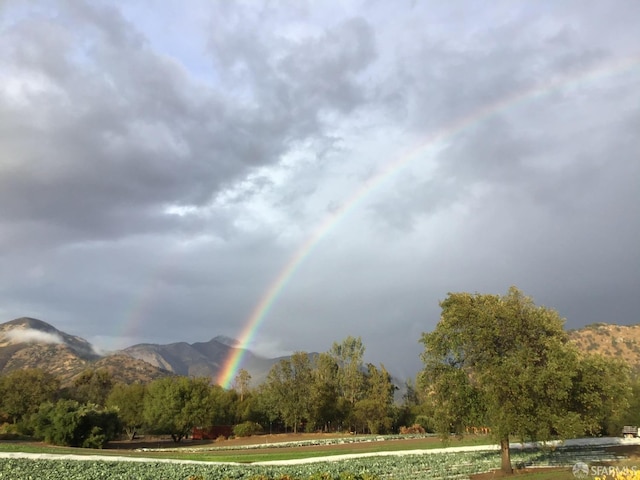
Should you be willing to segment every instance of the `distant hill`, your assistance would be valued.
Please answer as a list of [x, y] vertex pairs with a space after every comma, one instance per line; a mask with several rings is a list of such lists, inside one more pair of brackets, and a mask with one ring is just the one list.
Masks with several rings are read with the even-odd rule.
[[125, 355], [112, 355], [100, 356], [89, 342], [80, 337], [70, 335], [57, 329], [51, 325], [38, 319], [24, 317], [0, 324], [0, 373], [26, 368], [40, 368], [59, 377], [63, 384], [71, 384], [77, 375], [89, 368], [104, 368], [110, 371], [116, 380], [128, 383], [136, 381], [147, 382], [160, 377], [171, 375], [171, 373], [144, 362]]
[[[90, 343], [84, 339], [66, 333], [58, 330], [50, 324], [37, 319], [24, 317], [0, 324], [0, 348], [21, 346], [28, 345], [58, 345], [63, 346], [77, 357], [87, 360], [95, 359], [99, 357]], [[0, 367], [4, 366], [0, 363]]]
[[[205, 342], [189, 343], [181, 342], [164, 345], [154, 344], [139, 344], [101, 356], [86, 339], [68, 334], [41, 320], [24, 317], [0, 324], [0, 373], [25, 368], [40, 368], [59, 377], [64, 384], [71, 384], [75, 377], [87, 369], [104, 368], [111, 372], [116, 380], [130, 383], [135, 381], [146, 382], [169, 375], [201, 376], [216, 379], [223, 368], [226, 360], [234, 352], [238, 352], [238, 342], [231, 338], [220, 336]], [[253, 386], [264, 382], [271, 367], [281, 359], [261, 357], [248, 350], [243, 350], [243, 367], [251, 373]]]
[[622, 359], [630, 365], [635, 370], [640, 371], [640, 325], [623, 326], [619, 325], [600, 323], [596, 323], [580, 329], [569, 331], [570, 340], [577, 345], [580, 350], [589, 353], [597, 353], [609, 357]]
[[[140, 344], [125, 348], [121, 352], [160, 368], [165, 369], [179, 375], [192, 376], [201, 376], [217, 378], [224, 367], [225, 362], [233, 353], [238, 351], [237, 341], [224, 337], [216, 337], [206, 342], [199, 342], [191, 344], [182, 342], [163, 345], [157, 344]], [[257, 385], [263, 382], [272, 366], [280, 360], [280, 358], [267, 358], [259, 356], [248, 350], [244, 350], [243, 357], [243, 366], [252, 376], [252, 384]]]

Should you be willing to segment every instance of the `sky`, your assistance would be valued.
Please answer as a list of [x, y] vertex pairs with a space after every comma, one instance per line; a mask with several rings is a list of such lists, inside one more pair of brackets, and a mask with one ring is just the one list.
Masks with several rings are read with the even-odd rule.
[[310, 1], [18, 1], [0, 1], [0, 322], [24, 316], [36, 317], [107, 350], [142, 343], [203, 342], [221, 334], [245, 341], [245, 346], [268, 357], [299, 351], [325, 351], [348, 336], [362, 337], [366, 360], [407, 379], [420, 370], [421, 334], [433, 330], [439, 319], [439, 303], [451, 292], [505, 293], [514, 284], [541, 305], [556, 309], [572, 329], [596, 322], [637, 324], [640, 299], [640, 1], [624, 1]]

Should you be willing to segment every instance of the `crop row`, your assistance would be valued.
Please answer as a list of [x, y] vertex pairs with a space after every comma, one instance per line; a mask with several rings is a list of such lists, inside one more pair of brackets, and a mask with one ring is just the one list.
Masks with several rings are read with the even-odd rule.
[[[79, 480], [132, 480], [185, 480], [189, 479], [216, 480], [278, 479], [283, 478], [296, 479], [349, 480], [392, 479], [465, 479], [471, 474], [490, 470], [499, 466], [499, 456], [494, 452], [466, 452], [462, 453], [451, 453], [374, 457], [338, 461], [285, 466], [238, 465], [207, 463], [199, 464], [189, 463], [135, 462], [106, 460], [55, 460], [16, 458], [0, 459], [0, 479], [36, 479], [67, 480], [71, 478]], [[607, 455], [600, 451], [558, 449], [554, 451], [528, 451], [514, 452], [512, 458], [515, 465], [534, 465], [538, 466], [555, 465], [569, 466], [579, 460], [586, 461], [606, 459]]]
[[264, 443], [259, 443], [247, 445], [187, 447], [182, 446], [173, 448], [152, 448], [148, 447], [136, 449], [137, 451], [150, 452], [170, 452], [174, 451], [187, 452], [221, 451], [236, 450], [245, 450], [271, 448], [286, 448], [306, 446], [326, 446], [346, 444], [363, 443], [415, 439], [421, 439], [435, 436], [432, 434], [413, 434], [399, 435], [396, 434], [392, 435], [362, 436], [347, 437], [325, 438], [282, 442]]

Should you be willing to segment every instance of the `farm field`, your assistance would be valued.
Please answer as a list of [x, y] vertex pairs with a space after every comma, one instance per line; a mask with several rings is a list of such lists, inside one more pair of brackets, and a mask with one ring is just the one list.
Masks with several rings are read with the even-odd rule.
[[[445, 448], [439, 440], [433, 438], [386, 440], [333, 445], [304, 445], [304, 441], [341, 441], [334, 439], [316, 439], [299, 435], [294, 438], [279, 437], [269, 445], [263, 445], [265, 438], [255, 437], [252, 443], [231, 441], [219, 450], [226, 442], [184, 446], [170, 451], [141, 451], [118, 445], [106, 450], [93, 450], [52, 447], [34, 443], [18, 443], [0, 442], [0, 478], [128, 479], [252, 479], [319, 479], [324, 480], [348, 478], [355, 480], [408, 478], [423, 479], [466, 479], [483, 480], [496, 477], [495, 472], [483, 473], [499, 467], [499, 456], [492, 446], [482, 447], [481, 443], [488, 443], [486, 437], [468, 437], [461, 441], [454, 438]], [[600, 440], [555, 449], [531, 450], [514, 450], [512, 455], [513, 467], [520, 467], [518, 478], [532, 480], [545, 478], [559, 480], [575, 478], [570, 467], [579, 461], [592, 465], [616, 465], [634, 467], [640, 455], [640, 445], [625, 441], [616, 446], [606, 445]], [[530, 471], [545, 466], [543, 471]], [[351, 476], [341, 476], [350, 471]], [[291, 445], [296, 442], [302, 446]]]

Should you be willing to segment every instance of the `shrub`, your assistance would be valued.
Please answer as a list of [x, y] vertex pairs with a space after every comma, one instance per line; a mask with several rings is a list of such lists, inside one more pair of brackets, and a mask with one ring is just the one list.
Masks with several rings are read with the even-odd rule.
[[433, 419], [427, 416], [423, 415], [417, 415], [415, 424], [417, 424], [423, 427], [425, 431], [426, 432], [430, 433], [434, 433], [435, 431], [435, 425]]
[[238, 437], [245, 437], [249, 436], [263, 433], [263, 429], [261, 425], [257, 423], [249, 421], [247, 421], [237, 425], [233, 427], [233, 431], [234, 435]]
[[42, 404], [39, 410], [33, 417], [33, 425], [35, 436], [43, 439], [47, 442], [59, 445], [90, 448], [101, 448], [110, 440], [116, 438], [121, 429], [120, 423], [116, 412], [100, 408], [93, 404], [84, 405], [72, 400], [61, 400], [54, 404], [50, 402]]
[[423, 434], [425, 433], [425, 429], [419, 424], [415, 424], [409, 427], [401, 426], [400, 429], [400, 434]]

